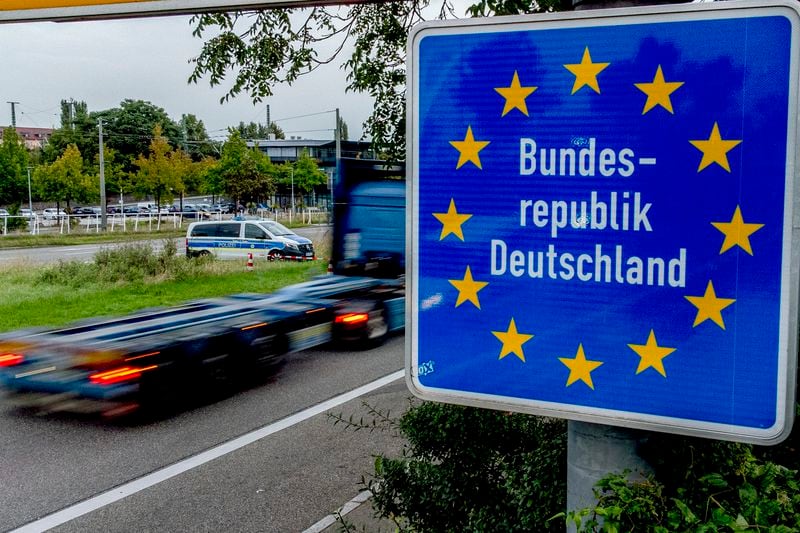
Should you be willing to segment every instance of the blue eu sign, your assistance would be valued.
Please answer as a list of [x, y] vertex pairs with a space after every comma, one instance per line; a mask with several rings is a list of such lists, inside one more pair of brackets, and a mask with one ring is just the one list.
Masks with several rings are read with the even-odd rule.
[[443, 23], [424, 26], [410, 35], [409, 168], [409, 326], [407, 332], [407, 380], [414, 393], [429, 399], [724, 439], [774, 444], [789, 434], [793, 417], [798, 321], [798, 216], [798, 62], [800, 19], [795, 2], [665, 8]]

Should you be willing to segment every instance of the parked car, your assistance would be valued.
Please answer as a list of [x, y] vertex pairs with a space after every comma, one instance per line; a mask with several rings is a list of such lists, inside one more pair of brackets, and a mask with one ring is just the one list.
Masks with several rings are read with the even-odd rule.
[[194, 204], [184, 204], [182, 214], [183, 218], [201, 220], [210, 218], [210, 213], [200, 208]]
[[235, 205], [231, 203], [219, 203], [215, 204], [211, 207], [211, 211], [215, 213], [229, 214], [234, 212], [235, 208]]
[[72, 210], [72, 214], [79, 216], [99, 216], [101, 213], [101, 209], [98, 207], [77, 207]]
[[43, 218], [46, 220], [54, 220], [68, 216], [63, 209], [51, 208], [45, 208], [42, 213]]
[[139, 214], [141, 211], [139, 207], [137, 206], [131, 205], [129, 206], [124, 206], [122, 210], [122, 213], [127, 214]]
[[10, 213], [6, 209], [0, 208], [0, 217], [3, 217], [10, 216]]
[[23, 208], [19, 210], [19, 215], [22, 216], [29, 218], [33, 218], [37, 216], [37, 213], [27, 208]]

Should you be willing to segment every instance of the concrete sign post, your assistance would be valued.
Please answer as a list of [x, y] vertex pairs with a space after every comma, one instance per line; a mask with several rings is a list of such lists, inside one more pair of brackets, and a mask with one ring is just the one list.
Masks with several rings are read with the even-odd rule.
[[800, 19], [796, 2], [718, 3], [448, 22], [425, 25], [412, 32], [409, 44], [409, 164], [407, 382], [414, 393], [426, 399], [560, 417], [603, 424], [766, 444], [779, 442], [791, 431], [797, 354], [798, 228], [798, 62]]

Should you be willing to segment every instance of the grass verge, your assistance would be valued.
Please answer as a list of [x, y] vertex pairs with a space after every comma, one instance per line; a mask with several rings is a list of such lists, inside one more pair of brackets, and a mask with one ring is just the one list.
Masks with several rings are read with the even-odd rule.
[[38, 235], [20, 234], [0, 235], [0, 249], [9, 248], [18, 248], [73, 245], [112, 242], [128, 242], [157, 239], [185, 237], [186, 233], [186, 225], [182, 228], [154, 231], [99, 233], [79, 233], [75, 232], [71, 234], [42, 234]]
[[326, 266], [321, 261], [304, 263], [256, 261], [254, 271], [246, 271], [244, 263], [238, 261], [192, 260], [174, 254], [174, 242], [171, 249], [165, 243], [165, 252], [155, 253], [148, 244], [132, 244], [113, 251], [102, 251], [92, 263], [61, 262], [54, 266], [33, 268], [29, 264], [0, 269], [0, 332], [35, 326], [58, 326], [93, 316], [117, 316], [145, 308], [172, 305], [199, 298], [215, 297], [247, 292], [269, 293], [281, 287], [304, 281], [325, 272]]

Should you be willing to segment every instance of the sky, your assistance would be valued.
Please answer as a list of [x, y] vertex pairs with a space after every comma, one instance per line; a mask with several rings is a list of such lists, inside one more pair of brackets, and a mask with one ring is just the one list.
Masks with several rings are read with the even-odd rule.
[[16, 107], [17, 127], [59, 127], [60, 100], [70, 98], [87, 103], [90, 112], [117, 107], [125, 98], [145, 100], [165, 109], [171, 118], [178, 121], [182, 114], [194, 114], [203, 121], [211, 138], [225, 137], [226, 127], [243, 122], [265, 122], [268, 103], [272, 121], [277, 122], [287, 135], [308, 139], [332, 139], [337, 106], [348, 127], [350, 140], [361, 139], [363, 123], [372, 109], [372, 99], [367, 95], [345, 92], [347, 74], [341, 68], [342, 58], [303, 77], [291, 86], [276, 86], [274, 96], [254, 105], [248, 96], [242, 95], [225, 103], [219, 103], [228, 86], [211, 88], [206, 79], [192, 85], [187, 82], [192, 70], [188, 60], [199, 53], [203, 40], [192, 36], [188, 15], [153, 18], [59, 23], [47, 22], [0, 24], [0, 125], [11, 125], [11, 101], [20, 102]]

